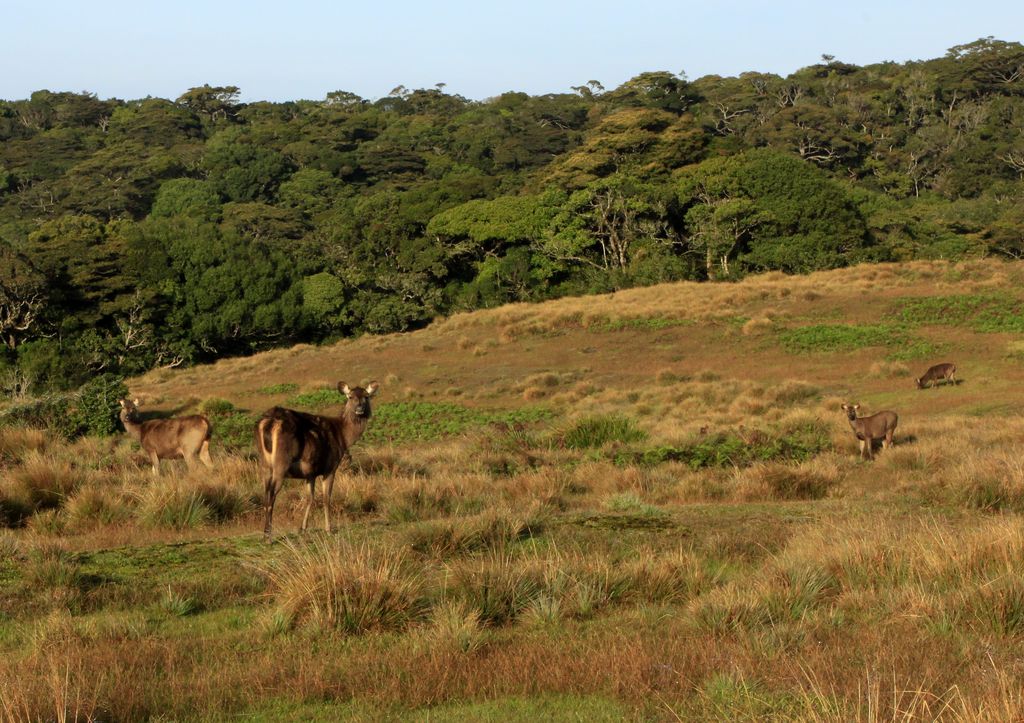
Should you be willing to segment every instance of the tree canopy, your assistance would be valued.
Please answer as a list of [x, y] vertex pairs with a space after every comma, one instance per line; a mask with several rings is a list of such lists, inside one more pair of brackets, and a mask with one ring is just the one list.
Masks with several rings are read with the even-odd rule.
[[39, 91], [25, 99], [0, 102], [0, 367], [16, 364], [40, 386], [74, 386], [98, 372], [135, 372], [293, 343], [415, 328], [446, 312], [679, 279], [726, 280], [765, 270], [801, 273], [864, 261], [997, 255], [1024, 258], [1024, 45], [989, 37], [956, 46], [939, 59], [858, 67], [829, 56], [786, 77], [758, 72], [697, 78], [663, 70], [640, 73], [615, 89], [591, 79], [560, 93], [535, 96], [513, 91], [478, 102], [436, 88], [404, 88], [374, 102], [340, 89], [319, 100], [243, 103], [236, 85], [189, 88], [176, 99], [103, 100], [90, 93]]

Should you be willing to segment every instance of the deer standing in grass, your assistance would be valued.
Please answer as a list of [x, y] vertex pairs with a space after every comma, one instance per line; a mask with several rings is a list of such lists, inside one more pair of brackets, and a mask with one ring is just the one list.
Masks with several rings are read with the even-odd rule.
[[208, 468], [212, 467], [209, 451], [209, 445], [212, 434], [212, 428], [207, 418], [202, 415], [193, 415], [175, 418], [142, 420], [138, 412], [139, 400], [120, 399], [120, 419], [126, 431], [138, 441], [143, 449], [150, 456], [153, 474], [159, 474], [159, 463], [161, 459], [173, 459], [184, 458], [189, 467], [193, 467], [197, 458]]
[[346, 396], [346, 403], [340, 417], [322, 416], [276, 407], [266, 411], [256, 426], [256, 445], [260, 465], [266, 468], [265, 491], [265, 539], [269, 542], [271, 538], [273, 509], [277, 494], [286, 478], [306, 480], [309, 488], [309, 497], [300, 529], [306, 531], [309, 515], [314, 503], [316, 478], [324, 478], [324, 518], [326, 531], [331, 533], [330, 502], [336, 472], [340, 466], [352, 464], [350, 450], [363, 434], [372, 414], [370, 399], [377, 392], [378, 384], [372, 381], [366, 388], [351, 387], [340, 381], [336, 388]]
[[894, 432], [898, 422], [898, 417], [896, 413], [891, 411], [882, 411], [866, 417], [858, 417], [859, 404], [843, 404], [842, 407], [856, 436], [860, 442], [860, 453], [862, 458], [873, 459], [873, 440], [881, 439], [884, 447], [892, 446]]
[[935, 386], [940, 379], [947, 383], [957, 384], [954, 378], [956, 370], [955, 364], [951, 363], [942, 363], [931, 366], [922, 377], [916, 379], [915, 381], [918, 388], [923, 389], [928, 385]]

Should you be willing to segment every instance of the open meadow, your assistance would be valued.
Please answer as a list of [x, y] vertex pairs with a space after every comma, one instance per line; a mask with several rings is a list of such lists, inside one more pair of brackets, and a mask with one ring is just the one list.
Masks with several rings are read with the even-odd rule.
[[[455, 315], [412, 333], [362, 337], [322, 348], [304, 345], [187, 369], [160, 369], [128, 382], [146, 412], [207, 414], [213, 424], [213, 471], [165, 460], [157, 478], [136, 442], [124, 435], [64, 442], [49, 430], [0, 426], [0, 719], [11, 720], [621, 720], [1020, 720], [1024, 707], [1024, 264], [987, 261], [867, 265], [798, 277], [770, 273], [735, 283], [681, 283]], [[301, 481], [289, 480], [276, 503], [274, 543], [263, 543], [262, 483], [251, 432], [260, 412], [274, 405], [333, 414], [343, 402], [337, 381], [380, 384], [369, 429], [354, 449], [354, 467], [334, 485], [334, 534], [323, 533], [323, 512], [314, 508], [308, 533], [297, 534], [307, 495]], [[890, 409], [900, 415], [894, 445], [865, 462], [840, 406], [858, 401], [864, 414]], [[919, 390], [913, 381], [931, 364], [955, 362], [958, 382]]]

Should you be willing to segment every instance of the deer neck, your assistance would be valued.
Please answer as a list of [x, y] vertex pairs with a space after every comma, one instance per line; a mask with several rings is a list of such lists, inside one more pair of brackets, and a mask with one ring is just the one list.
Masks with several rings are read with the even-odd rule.
[[142, 426], [141, 422], [134, 422], [123, 418], [121, 421], [127, 432], [137, 440], [141, 442], [141, 430]]
[[341, 435], [344, 441], [346, 449], [355, 444], [361, 437], [369, 421], [369, 417], [361, 417], [346, 409], [342, 414], [340, 427]]

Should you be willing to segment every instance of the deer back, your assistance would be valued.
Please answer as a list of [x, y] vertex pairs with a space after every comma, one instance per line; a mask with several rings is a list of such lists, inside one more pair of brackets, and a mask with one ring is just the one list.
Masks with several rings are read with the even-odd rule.
[[896, 428], [898, 421], [898, 416], [895, 412], [889, 411], [882, 411], [872, 415], [858, 418], [854, 421], [855, 428], [858, 432], [859, 437], [867, 439], [876, 439], [884, 436]]
[[951, 363], [944, 363], [931, 366], [920, 379], [923, 381], [934, 381], [947, 378], [955, 372], [955, 365]]
[[139, 441], [145, 451], [154, 452], [160, 457], [173, 456], [198, 452], [204, 441], [211, 437], [211, 425], [204, 415], [190, 415], [188, 416], [165, 419], [155, 419], [142, 422], [139, 429]]

